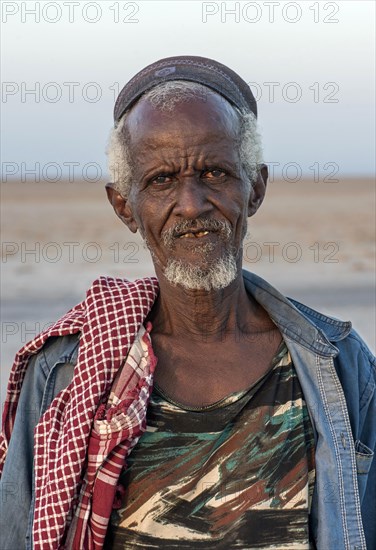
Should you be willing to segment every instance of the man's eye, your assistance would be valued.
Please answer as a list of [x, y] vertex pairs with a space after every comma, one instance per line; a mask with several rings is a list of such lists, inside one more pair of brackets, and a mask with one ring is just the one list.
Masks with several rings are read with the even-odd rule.
[[160, 174], [152, 179], [150, 182], [151, 184], [160, 185], [168, 183], [171, 183], [172, 180], [172, 176], [168, 174]]
[[226, 174], [223, 170], [218, 168], [213, 168], [215, 169], [208, 170], [204, 172], [203, 172], [202, 176], [208, 179], [218, 179], [223, 178]]

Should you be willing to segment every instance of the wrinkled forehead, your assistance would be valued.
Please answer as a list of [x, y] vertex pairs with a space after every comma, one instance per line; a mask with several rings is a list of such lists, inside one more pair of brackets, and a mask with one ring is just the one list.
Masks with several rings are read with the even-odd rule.
[[239, 116], [235, 109], [225, 100], [217, 94], [210, 91], [204, 98], [196, 97], [189, 100], [176, 103], [171, 111], [166, 111], [155, 105], [146, 97], [141, 98], [126, 115], [125, 128], [130, 143], [135, 146], [148, 143], [152, 147], [158, 144], [166, 144], [180, 141], [183, 138], [186, 144], [191, 136], [192, 142], [197, 142], [198, 138], [218, 143], [224, 139], [236, 142], [239, 134]]

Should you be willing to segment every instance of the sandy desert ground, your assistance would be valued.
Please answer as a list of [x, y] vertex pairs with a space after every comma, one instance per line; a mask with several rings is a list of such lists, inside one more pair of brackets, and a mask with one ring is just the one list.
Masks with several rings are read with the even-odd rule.
[[[1, 310], [1, 401], [4, 397], [7, 378], [14, 354], [20, 346], [82, 299], [92, 280], [101, 275], [123, 276], [132, 279], [154, 273], [151, 260], [139, 237], [130, 233], [116, 217], [106, 199], [103, 183], [5, 183], [1, 189], [1, 237], [2, 241], [1, 282], [2, 305]], [[324, 312], [346, 320], [350, 319], [373, 350], [375, 345], [375, 260], [374, 245], [375, 223], [375, 190], [373, 181], [353, 178], [329, 184], [304, 181], [293, 183], [277, 181], [270, 184], [266, 199], [260, 210], [249, 222], [249, 228], [244, 247], [244, 267], [267, 279], [284, 293]]]

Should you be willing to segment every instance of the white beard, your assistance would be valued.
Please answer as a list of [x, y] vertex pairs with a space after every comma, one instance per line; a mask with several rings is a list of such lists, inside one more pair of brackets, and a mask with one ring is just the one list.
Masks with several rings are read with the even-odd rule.
[[186, 289], [193, 290], [203, 290], [207, 291], [223, 289], [231, 284], [235, 279], [237, 275], [237, 267], [236, 258], [233, 253], [229, 253], [219, 258], [208, 267], [197, 266], [180, 260], [169, 259], [164, 270], [164, 275], [169, 282], [175, 285], [179, 285]]

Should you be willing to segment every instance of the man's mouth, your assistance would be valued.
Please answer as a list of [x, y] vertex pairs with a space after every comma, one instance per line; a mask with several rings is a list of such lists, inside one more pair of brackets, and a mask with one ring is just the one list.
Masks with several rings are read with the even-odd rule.
[[229, 222], [223, 220], [207, 219], [187, 219], [176, 223], [175, 226], [163, 231], [162, 234], [162, 239], [164, 244], [169, 250], [173, 250], [176, 244], [179, 239], [189, 239], [192, 244], [195, 239], [202, 239], [202, 242], [213, 241], [217, 238], [225, 242], [229, 242], [231, 237], [232, 231]]
[[198, 230], [194, 231], [188, 231], [178, 235], [178, 238], [199, 238], [209, 234], [209, 231], [207, 230]]

